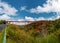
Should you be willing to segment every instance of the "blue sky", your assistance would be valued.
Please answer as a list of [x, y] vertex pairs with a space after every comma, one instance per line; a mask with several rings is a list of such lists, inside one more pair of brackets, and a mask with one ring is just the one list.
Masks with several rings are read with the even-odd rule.
[[[60, 1], [58, 0], [1, 0], [0, 5], [1, 5], [0, 8], [0, 18], [1, 16], [0, 20], [1, 19], [5, 20], [3, 19], [8, 20], [52, 20], [60, 18], [60, 14], [59, 16], [60, 12], [60, 4], [59, 6]], [[54, 6], [54, 4], [55, 4], [55, 5]], [[57, 8], [57, 6], [58, 6], [58, 7]]]

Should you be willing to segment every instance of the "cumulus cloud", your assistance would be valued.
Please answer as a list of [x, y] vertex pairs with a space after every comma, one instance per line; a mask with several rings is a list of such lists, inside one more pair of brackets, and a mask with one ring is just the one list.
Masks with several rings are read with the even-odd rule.
[[18, 19], [18, 21], [34, 21], [45, 20], [53, 20], [55, 18], [53, 16], [49, 18], [40, 17], [36, 18], [31, 17], [27, 16], [25, 16], [25, 19]]
[[[46, 12], [47, 13], [52, 12], [56, 12], [56, 16], [58, 16], [54, 19], [56, 19], [60, 18], [60, 0], [47, 0], [45, 5], [44, 3], [43, 6], [44, 7], [38, 6], [35, 8], [30, 9], [30, 12], [33, 13], [41, 13]], [[50, 19], [50, 20], [54, 17], [48, 19]]]
[[31, 17], [25, 16], [25, 19], [19, 19], [16, 21], [35, 21], [35, 18]]
[[2, 14], [2, 16], [0, 15], [1, 18], [0, 19], [4, 18], [3, 19], [7, 17], [9, 20], [10, 18], [10, 16], [16, 16], [18, 10], [7, 3], [3, 2], [0, 2], [0, 14]]
[[21, 12], [22, 10], [26, 10], [26, 6], [21, 6], [20, 8]]
[[25, 20], [28, 21], [35, 21], [35, 19], [31, 17], [25, 16]]
[[43, 6], [44, 7], [38, 6], [35, 8], [30, 9], [30, 12], [33, 13], [37, 13], [50, 12], [60, 12], [60, 0], [47, 0], [45, 5], [44, 3]]
[[0, 15], [0, 20], [7, 20], [11, 18], [12, 17], [10, 17], [6, 15], [2, 15], [1, 17]]
[[[36, 13], [37, 14], [46, 12], [44, 13], [50, 13], [51, 12], [55, 13], [56, 11], [56, 15], [55, 19], [56, 19], [60, 18], [60, 0], [47, 0], [46, 3], [43, 4], [43, 8], [42, 6], [38, 6], [34, 8], [32, 8], [29, 10], [25, 8], [24, 10], [29, 12], [32, 13]], [[48, 19], [52, 19], [54, 16], [51, 18]]]
[[28, 21], [35, 21], [46, 20], [54, 20], [52, 19], [56, 20], [55, 19], [53, 16], [49, 18], [40, 17], [36, 18], [25, 16], [25, 20]]

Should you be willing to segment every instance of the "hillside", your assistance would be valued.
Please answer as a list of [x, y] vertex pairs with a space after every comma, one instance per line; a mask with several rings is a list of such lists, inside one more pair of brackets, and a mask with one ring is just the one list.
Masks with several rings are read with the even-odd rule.
[[30, 24], [24, 26], [27, 28], [27, 31], [31, 29], [33, 29], [37, 32], [42, 32], [43, 30], [44, 33], [49, 32], [51, 31], [52, 33], [55, 29], [56, 30], [60, 28], [60, 19], [58, 19], [54, 21], [49, 21], [45, 20], [34, 22]]
[[8, 24], [7, 27], [7, 36], [6, 34], [7, 39], [7, 43], [60, 43], [60, 19], [53, 21], [40, 21], [34, 22], [30, 24], [23, 26], [16, 25], [12, 24]]

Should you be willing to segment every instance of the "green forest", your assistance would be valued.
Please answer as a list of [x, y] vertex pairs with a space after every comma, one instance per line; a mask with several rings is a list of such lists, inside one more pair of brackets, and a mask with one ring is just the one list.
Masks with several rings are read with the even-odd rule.
[[60, 19], [52, 21], [38, 21], [24, 26], [21, 26], [13, 24], [9, 24], [7, 25], [7, 29], [6, 32], [7, 30], [6, 34], [7, 32], [6, 38], [6, 42], [9, 43], [60, 43]]

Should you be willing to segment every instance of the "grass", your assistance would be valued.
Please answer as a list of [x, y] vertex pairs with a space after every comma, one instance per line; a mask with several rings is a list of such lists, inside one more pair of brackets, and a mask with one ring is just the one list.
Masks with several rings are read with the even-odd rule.
[[3, 43], [4, 34], [4, 30], [2, 30], [2, 32], [0, 34], [0, 43]]
[[34, 31], [30, 30], [32, 31], [27, 32], [22, 29], [19, 28], [21, 27], [14, 25], [10, 25], [6, 28], [8, 28], [7, 31], [7, 37], [6, 35], [7, 39], [7, 43], [60, 43], [60, 29], [50, 34], [45, 37], [42, 37], [38, 36], [40, 37], [36, 36], [34, 38], [33, 34], [34, 36]]

